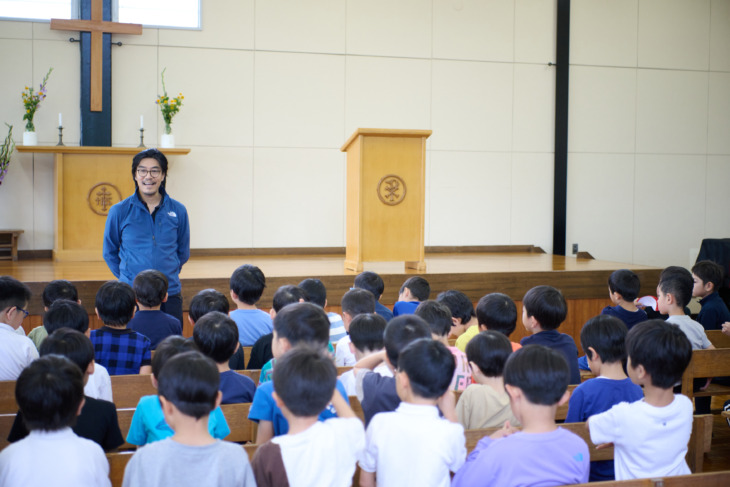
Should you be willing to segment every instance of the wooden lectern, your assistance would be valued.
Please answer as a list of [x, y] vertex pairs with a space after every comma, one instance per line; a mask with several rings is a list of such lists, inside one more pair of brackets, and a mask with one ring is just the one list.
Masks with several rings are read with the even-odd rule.
[[345, 269], [361, 273], [364, 261], [404, 261], [406, 269], [425, 271], [424, 248], [425, 190], [425, 161], [426, 139], [433, 133], [429, 130], [357, 129], [340, 150], [347, 153], [347, 216]]

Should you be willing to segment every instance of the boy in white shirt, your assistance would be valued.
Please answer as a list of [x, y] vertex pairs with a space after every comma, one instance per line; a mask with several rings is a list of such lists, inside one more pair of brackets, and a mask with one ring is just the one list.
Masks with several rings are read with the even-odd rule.
[[16, 380], [23, 369], [38, 357], [38, 352], [32, 341], [23, 334], [17, 333], [28, 313], [26, 309], [31, 295], [30, 289], [23, 283], [9, 276], [0, 276], [0, 380]]
[[[350, 350], [358, 361], [367, 356], [380, 351], [384, 349], [384, 332], [387, 324], [384, 318], [377, 314], [361, 314], [355, 317], [350, 324], [349, 333], [351, 341], [349, 345]], [[342, 374], [340, 380], [349, 396], [357, 396], [362, 401], [362, 378], [368, 371], [364, 369], [357, 369], [358, 375], [355, 368]], [[385, 377], [394, 377], [386, 365], [381, 363], [373, 371]]]
[[[341, 301], [342, 311], [342, 316], [345, 329], [349, 332], [349, 326], [353, 319], [358, 315], [367, 313], [371, 314], [375, 312], [375, 299], [371, 292], [363, 289], [355, 288], [345, 293]], [[335, 349], [335, 362], [336, 366], [354, 366], [357, 361], [349, 346], [351, 341], [348, 334], [339, 340]]]

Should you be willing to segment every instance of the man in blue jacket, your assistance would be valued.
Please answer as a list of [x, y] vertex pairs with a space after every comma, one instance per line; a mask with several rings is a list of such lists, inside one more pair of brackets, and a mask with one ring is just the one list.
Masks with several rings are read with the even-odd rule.
[[168, 196], [165, 190], [168, 162], [164, 154], [156, 149], [147, 149], [135, 155], [131, 166], [136, 189], [135, 193], [124, 200], [112, 206], [107, 217], [103, 245], [103, 256], [113, 274], [120, 280], [131, 285], [138, 272], [149, 269], [156, 269], [165, 274], [169, 281], [167, 302], [162, 304], [162, 311], [176, 317], [182, 322], [182, 300], [179, 273], [190, 254], [190, 237], [187, 210], [182, 204]]

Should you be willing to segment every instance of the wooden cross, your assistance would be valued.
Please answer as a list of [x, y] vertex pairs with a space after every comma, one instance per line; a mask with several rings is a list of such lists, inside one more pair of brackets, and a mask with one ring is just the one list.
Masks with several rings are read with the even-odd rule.
[[142, 24], [115, 23], [103, 20], [103, 0], [91, 0], [91, 20], [51, 19], [50, 28], [54, 30], [65, 30], [89, 32], [91, 36], [90, 83], [90, 111], [102, 112], [102, 69], [103, 65], [102, 52], [103, 33], [138, 35], [142, 34]]

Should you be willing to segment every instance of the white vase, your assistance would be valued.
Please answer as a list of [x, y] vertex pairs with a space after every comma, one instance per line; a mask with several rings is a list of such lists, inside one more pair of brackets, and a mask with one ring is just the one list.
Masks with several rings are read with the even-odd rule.
[[160, 147], [163, 148], [174, 148], [175, 146], [174, 134], [162, 134], [161, 136]]
[[23, 134], [23, 145], [26, 146], [36, 146], [37, 144], [37, 133], [35, 132], [31, 132], [25, 131]]

